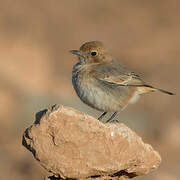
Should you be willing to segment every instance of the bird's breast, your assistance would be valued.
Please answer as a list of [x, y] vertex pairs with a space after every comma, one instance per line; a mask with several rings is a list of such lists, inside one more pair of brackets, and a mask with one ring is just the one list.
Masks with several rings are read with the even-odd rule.
[[101, 98], [103, 97], [103, 93], [95, 84], [95, 80], [88, 75], [87, 71], [82, 70], [81, 67], [77, 68], [76, 66], [75, 68], [73, 68], [72, 76], [72, 80], [73, 86], [77, 94], [82, 101], [86, 104], [96, 109], [104, 111], [100, 104]]
[[117, 100], [120, 98], [114, 96], [114, 94], [110, 92], [110, 89], [108, 89], [101, 84], [100, 85], [95, 77], [91, 77], [87, 70], [82, 69], [82, 67], [77, 67], [76, 65], [73, 69], [72, 76], [72, 82], [75, 90], [80, 99], [86, 104], [98, 110], [103, 111], [113, 111], [117, 110], [121, 108], [121, 102]]

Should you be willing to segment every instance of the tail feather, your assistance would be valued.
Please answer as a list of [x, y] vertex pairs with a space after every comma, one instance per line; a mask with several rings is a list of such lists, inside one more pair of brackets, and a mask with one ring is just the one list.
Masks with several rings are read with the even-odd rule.
[[159, 88], [156, 88], [150, 85], [145, 85], [145, 87], [152, 88], [152, 90], [153, 92], [153, 88], [155, 90], [157, 90], [163, 93], [170, 95], [176, 95], [173, 93]]
[[174, 93], [158, 88], [156, 88], [150, 85], [141, 85], [143, 86], [139, 86], [138, 89], [140, 93], [141, 94], [153, 91], [157, 91], [157, 90], [163, 93], [170, 95], [175, 95]]
[[156, 88], [154, 88], [160, 91], [161, 92], [171, 95], [176, 95], [173, 93], [162, 89]]

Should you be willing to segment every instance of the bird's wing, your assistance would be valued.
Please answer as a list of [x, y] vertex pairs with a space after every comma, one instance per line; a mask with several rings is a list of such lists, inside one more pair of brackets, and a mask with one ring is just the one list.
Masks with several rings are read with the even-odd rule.
[[106, 64], [100, 64], [93, 69], [96, 71], [96, 79], [97, 79], [106, 83], [113, 84], [111, 85], [124, 86], [141, 86], [146, 84], [140, 78], [140, 77], [133, 72], [129, 70], [125, 67], [121, 65], [118, 61], [114, 61], [114, 62]]

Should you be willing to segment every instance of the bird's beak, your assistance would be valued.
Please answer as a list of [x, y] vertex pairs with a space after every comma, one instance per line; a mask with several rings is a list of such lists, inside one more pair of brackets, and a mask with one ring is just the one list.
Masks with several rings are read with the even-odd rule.
[[70, 50], [69, 52], [75, 55], [79, 56], [83, 56], [79, 50]]

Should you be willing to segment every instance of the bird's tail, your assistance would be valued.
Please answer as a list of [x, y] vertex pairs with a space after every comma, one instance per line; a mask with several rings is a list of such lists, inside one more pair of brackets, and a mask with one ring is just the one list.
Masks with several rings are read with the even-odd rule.
[[143, 86], [139, 86], [138, 89], [139, 93], [142, 94], [153, 91], [159, 91], [166, 94], [171, 95], [175, 95], [174, 93], [158, 88], [156, 88], [150, 85], [141, 85]]
[[154, 88], [163, 93], [165, 93], [169, 95], [176, 95], [174, 93], [161, 89], [158, 88]]

